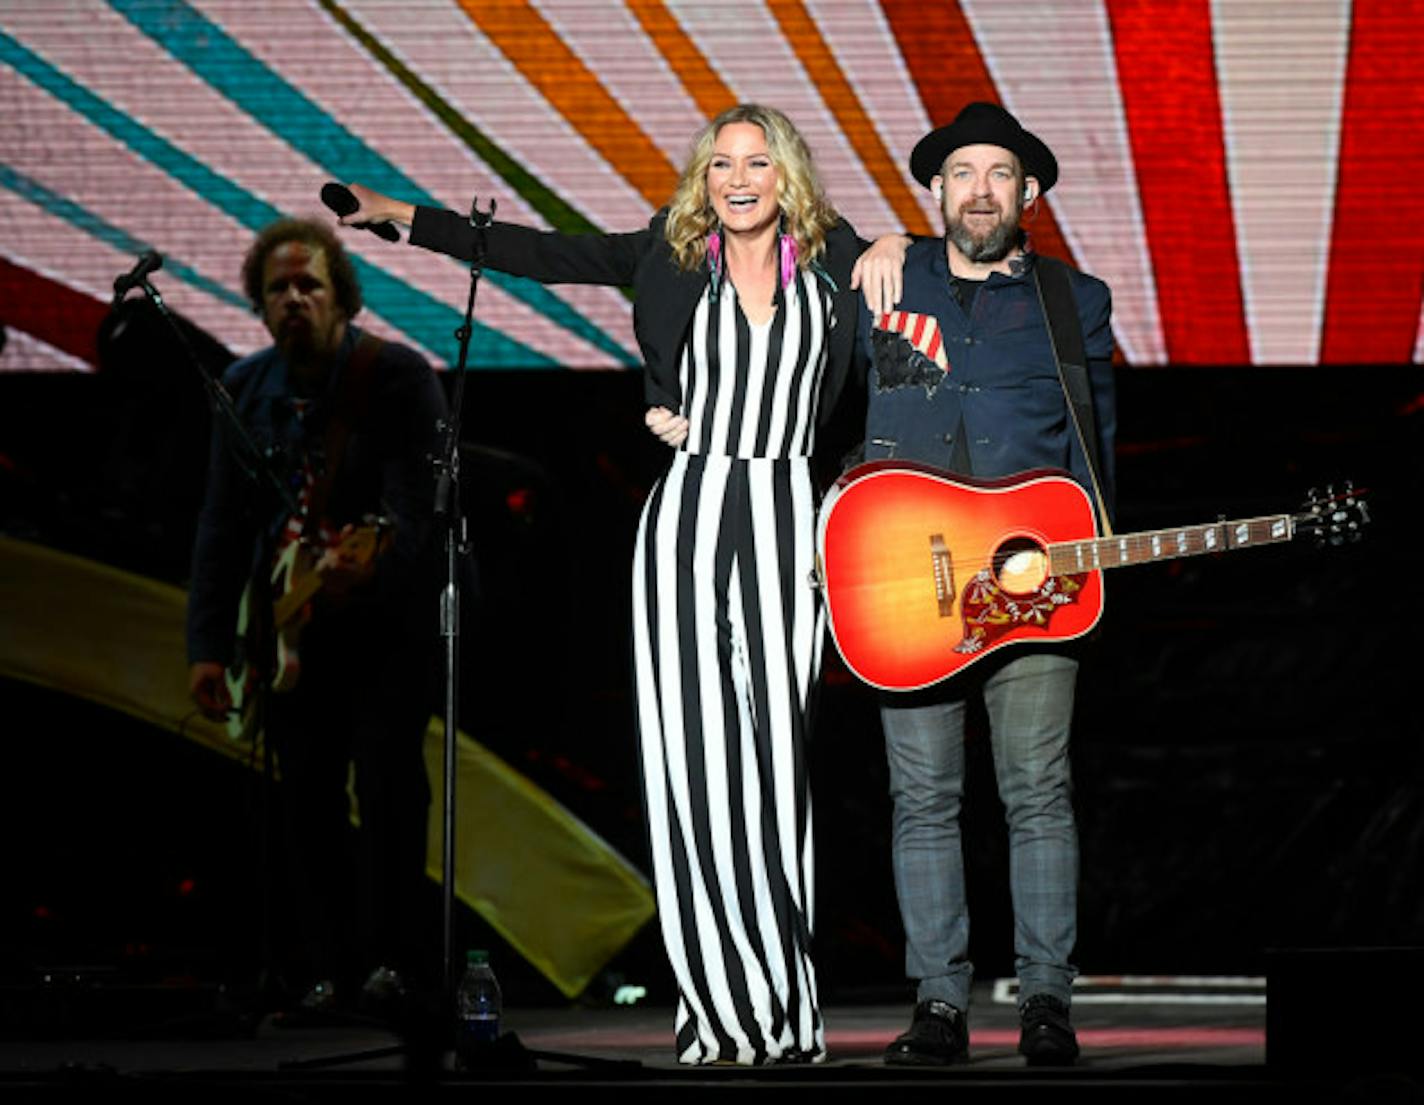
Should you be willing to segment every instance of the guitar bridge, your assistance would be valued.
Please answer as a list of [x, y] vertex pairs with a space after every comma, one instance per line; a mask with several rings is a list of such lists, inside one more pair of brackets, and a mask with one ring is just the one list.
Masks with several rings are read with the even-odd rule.
[[930, 539], [932, 565], [936, 594], [940, 617], [952, 617], [954, 606], [954, 581], [952, 561], [948, 548], [941, 534], [931, 534]]

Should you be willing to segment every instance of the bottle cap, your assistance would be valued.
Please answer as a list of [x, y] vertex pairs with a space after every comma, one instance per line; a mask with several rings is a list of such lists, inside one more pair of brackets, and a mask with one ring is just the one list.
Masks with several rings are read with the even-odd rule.
[[467, 962], [471, 964], [483, 964], [488, 962], [488, 952], [483, 949], [472, 949], [467, 951]]

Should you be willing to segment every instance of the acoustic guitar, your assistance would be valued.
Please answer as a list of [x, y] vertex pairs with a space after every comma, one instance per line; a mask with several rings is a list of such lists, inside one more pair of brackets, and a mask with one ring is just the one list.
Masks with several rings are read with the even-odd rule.
[[1064, 472], [1041, 470], [1001, 480], [977, 480], [906, 462], [876, 460], [846, 472], [825, 498], [818, 516], [816, 581], [823, 589], [833, 638], [847, 666], [860, 680], [884, 690], [912, 691], [938, 683], [993, 651], [1013, 644], [1066, 641], [1086, 635], [1100, 621], [1104, 605], [1102, 573], [1107, 568], [1279, 544], [1306, 535], [1337, 543], [1357, 537], [1368, 518], [1362, 491], [1314, 492], [1300, 512], [1101, 537], [1091, 502], [1083, 488]]

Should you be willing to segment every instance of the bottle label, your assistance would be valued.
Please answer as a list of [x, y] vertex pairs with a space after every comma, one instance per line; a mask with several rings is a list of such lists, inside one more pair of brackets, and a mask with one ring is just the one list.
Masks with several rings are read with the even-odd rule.
[[495, 1015], [483, 1015], [475, 1014], [462, 1017], [459, 1026], [459, 1042], [466, 1046], [476, 1046], [493, 1043], [499, 1038], [499, 1018]]

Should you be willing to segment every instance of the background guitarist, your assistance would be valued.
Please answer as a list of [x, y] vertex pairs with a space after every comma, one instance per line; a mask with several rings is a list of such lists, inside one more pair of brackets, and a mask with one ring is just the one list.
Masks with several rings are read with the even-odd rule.
[[[316, 221], [283, 219], [262, 230], [241, 269], [244, 289], [275, 343], [231, 365], [222, 381], [256, 444], [279, 459], [301, 506], [292, 518], [241, 471], [223, 431], [215, 432], [193, 556], [188, 613], [189, 690], [203, 713], [219, 719], [233, 706], [223, 675], [233, 654], [238, 601], [248, 579], [265, 580], [273, 565], [254, 562], [301, 540], [305, 562], [323, 574], [301, 637], [301, 672], [292, 690], [270, 695], [266, 729], [282, 783], [276, 789], [285, 839], [272, 852], [286, 879], [273, 934], [278, 980], [303, 1013], [331, 1012], [360, 996], [368, 1012], [389, 1013], [423, 972], [415, 950], [432, 929], [414, 910], [430, 896], [424, 878], [429, 791], [423, 758], [423, 737], [437, 697], [439, 542], [433, 540], [433, 482], [429, 462], [446, 402], [437, 377], [419, 352], [363, 333], [350, 323], [363, 302], [352, 264], [331, 230]], [[388, 519], [395, 535], [386, 552], [370, 559], [337, 552], [342, 536], [373, 514]], [[361, 830], [353, 834], [346, 781], [353, 760]]]
[[[1066, 327], [1086, 354], [1104, 502], [1111, 503], [1114, 416], [1110, 290], [1100, 281], [1043, 257], [1031, 252], [1020, 219], [1055, 184], [1058, 163], [1048, 147], [999, 105], [976, 102], [916, 144], [910, 170], [942, 206], [946, 237], [915, 241], [905, 258], [903, 299], [865, 334], [871, 355], [865, 459], [922, 461], [964, 476], [996, 478], [1043, 466], [1069, 470], [1093, 496], [1093, 484], [1060, 378], [1039, 286], [1055, 275], [1069, 287]], [[1071, 1064], [1079, 1051], [1068, 1013], [1076, 931], [1078, 852], [1070, 779], [1069, 736], [1078, 663], [1070, 649], [1015, 646], [924, 692], [883, 695], [881, 708], [893, 802], [893, 868], [907, 944], [907, 973], [918, 985], [912, 1025], [886, 1051], [888, 1064], [949, 1064], [967, 1058], [971, 966], [959, 819], [964, 782], [964, 724], [969, 696], [982, 695], [989, 721], [997, 785], [1007, 813], [1021, 1028], [1019, 1048], [1031, 1064]]]

